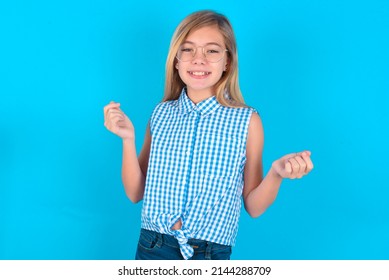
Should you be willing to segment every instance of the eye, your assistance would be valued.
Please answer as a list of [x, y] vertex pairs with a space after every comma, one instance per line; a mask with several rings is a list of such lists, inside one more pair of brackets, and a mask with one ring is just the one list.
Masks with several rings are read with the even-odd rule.
[[182, 47], [181, 52], [192, 52], [195, 50], [192, 48], [183, 48]]
[[220, 47], [216, 46], [209, 46], [205, 48], [205, 52], [208, 54], [218, 54], [222, 53], [222, 49]]

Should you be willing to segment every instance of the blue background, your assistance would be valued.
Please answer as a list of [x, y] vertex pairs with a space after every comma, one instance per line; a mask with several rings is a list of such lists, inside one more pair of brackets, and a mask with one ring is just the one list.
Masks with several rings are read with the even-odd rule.
[[147, 122], [155, 105], [162, 99], [165, 61], [171, 37], [176, 26], [189, 12], [209, 8], [227, 14], [233, 25], [238, 39], [241, 86], [246, 102], [260, 111], [265, 130], [264, 166], [267, 171], [273, 161], [286, 153], [310, 149], [316, 168], [305, 179], [284, 181], [276, 201], [261, 218], [252, 219], [243, 211], [233, 259], [389, 259], [389, 218], [387, 170], [389, 157], [388, 147], [389, 39], [389, 2], [385, 0], [353, 1], [285, 1], [159, 1], [148, 3], [121, 0], [79, 1], [16, 1], [1, 1], [0, 11], [0, 259], [133, 259], [139, 233], [141, 204], [132, 204], [125, 196], [120, 176], [121, 160], [121, 140], [103, 127], [103, 106], [111, 100], [120, 101], [123, 108], [135, 125], [137, 150], [141, 148]]

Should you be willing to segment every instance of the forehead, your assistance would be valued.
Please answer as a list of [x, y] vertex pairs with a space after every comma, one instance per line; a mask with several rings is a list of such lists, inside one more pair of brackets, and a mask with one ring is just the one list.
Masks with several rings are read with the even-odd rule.
[[217, 25], [212, 25], [214, 26], [205, 26], [190, 32], [187, 37], [185, 41], [189, 41], [194, 43], [197, 45], [205, 45], [211, 43], [216, 43], [222, 46], [225, 45], [224, 38]]

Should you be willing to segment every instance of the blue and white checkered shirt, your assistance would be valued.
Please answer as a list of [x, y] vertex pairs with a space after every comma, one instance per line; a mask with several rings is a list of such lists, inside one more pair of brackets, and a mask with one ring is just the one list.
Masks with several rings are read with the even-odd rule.
[[[182, 255], [186, 260], [193, 256], [193, 248], [187, 244], [188, 239], [193, 238], [233, 246], [236, 238], [241, 206], [241, 198], [243, 186], [243, 175], [246, 158], [246, 141], [249, 123], [251, 115], [255, 110], [247, 107], [233, 108], [222, 106], [214, 96], [196, 104], [190, 101], [184, 88], [178, 100], [159, 103], [154, 110], [150, 122], [150, 128], [152, 139], [142, 212], [142, 228], [165, 234], [173, 235], [179, 242]], [[178, 230], [170, 229], [180, 218], [182, 222], [182, 228]]]

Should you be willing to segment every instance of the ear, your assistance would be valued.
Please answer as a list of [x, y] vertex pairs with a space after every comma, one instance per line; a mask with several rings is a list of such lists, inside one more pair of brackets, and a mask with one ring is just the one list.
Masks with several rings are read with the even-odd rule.
[[178, 69], [178, 61], [175, 65], [175, 68]]

